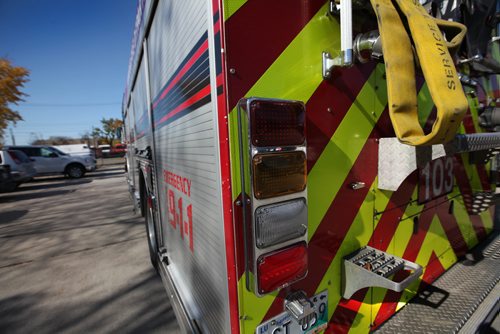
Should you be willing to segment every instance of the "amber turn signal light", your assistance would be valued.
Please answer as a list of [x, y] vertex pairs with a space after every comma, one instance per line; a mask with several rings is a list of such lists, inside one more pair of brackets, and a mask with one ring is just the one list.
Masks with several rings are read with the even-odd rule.
[[258, 154], [254, 156], [252, 161], [254, 177], [254, 196], [258, 199], [264, 199], [293, 193], [303, 191], [306, 186], [306, 156], [304, 152], [300, 151], [264, 154]]

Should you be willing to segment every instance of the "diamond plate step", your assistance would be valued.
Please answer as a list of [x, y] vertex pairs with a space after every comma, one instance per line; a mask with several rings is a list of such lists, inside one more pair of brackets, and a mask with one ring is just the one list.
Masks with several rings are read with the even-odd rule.
[[[421, 275], [423, 270], [421, 266], [417, 264], [368, 246], [365, 246], [344, 258], [343, 267], [342, 294], [343, 298], [348, 299], [357, 291], [363, 288], [370, 287], [380, 287], [393, 290], [399, 292], [403, 291], [404, 289]], [[392, 275], [402, 270], [411, 271], [411, 273], [407, 278], [400, 282], [396, 282], [391, 280]]]
[[[476, 327], [472, 324], [467, 324], [473, 315], [483, 316], [483, 320], [491, 308], [480, 308], [484, 301], [494, 304], [498, 303], [498, 295], [493, 295], [498, 289], [500, 278], [500, 235], [497, 233], [487, 242], [472, 253], [467, 255], [466, 259], [456, 264], [439, 278], [431, 285], [423, 290], [401, 310], [374, 332], [379, 333], [458, 333], [463, 328], [469, 330]], [[476, 322], [481, 322], [476, 319], [472, 318]], [[467, 333], [475, 333], [474, 330]]]

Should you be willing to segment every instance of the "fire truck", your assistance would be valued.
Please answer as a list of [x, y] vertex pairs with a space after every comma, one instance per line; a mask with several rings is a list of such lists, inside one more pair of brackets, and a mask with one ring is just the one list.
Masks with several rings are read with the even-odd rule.
[[498, 1], [488, 0], [158, 0], [138, 0], [123, 110], [128, 185], [136, 210], [144, 217], [152, 266], [160, 273], [182, 331], [197, 333], [312, 333], [419, 332], [459, 332], [490, 299], [489, 315], [498, 306], [499, 248], [494, 211], [499, 196], [495, 193], [500, 137], [499, 81], [500, 63]]

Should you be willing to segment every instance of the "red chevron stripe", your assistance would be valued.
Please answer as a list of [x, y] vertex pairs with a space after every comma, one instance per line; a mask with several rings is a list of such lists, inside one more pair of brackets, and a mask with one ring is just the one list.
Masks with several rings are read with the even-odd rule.
[[[306, 5], [305, 1], [276, 0], [272, 1], [264, 0], [249, 0], [225, 22], [227, 57], [227, 67], [236, 70], [235, 74], [228, 77], [229, 100], [229, 111], [235, 107], [239, 99], [243, 97], [293, 40], [324, 4], [325, 0], [309, 0]], [[254, 47], [266, 52], [253, 52]]]
[[[420, 284], [419, 291], [421, 291], [425, 289], [436, 279], [443, 273], [446, 272], [435, 252], [432, 252], [427, 266], [426, 267], [422, 280]], [[370, 330], [374, 330], [384, 322], [374, 322]], [[384, 321], [388, 319], [382, 320], [385, 319], [381, 316], [378, 321]], [[392, 316], [392, 314], [389, 314], [388, 317]]]
[[318, 159], [351, 106], [372, 72], [374, 68], [374, 63], [370, 63], [363, 65], [357, 66], [341, 71], [336, 72], [334, 78], [330, 81], [323, 81], [306, 104], [307, 120], [308, 166], [308, 171], [310, 171]]
[[[416, 234], [413, 234], [402, 257], [407, 260], [414, 262], [416, 259], [429, 229], [433, 218], [436, 212], [431, 208], [436, 205], [434, 200], [424, 205], [423, 211], [419, 218], [419, 228]], [[385, 297], [382, 305], [373, 323], [376, 327], [389, 318], [396, 310], [397, 305], [400, 300], [402, 293], [389, 290]], [[407, 277], [408, 273], [406, 272], [398, 272], [393, 280], [400, 281]]]
[[[412, 194], [416, 186], [417, 174], [415, 171], [405, 181], [397, 191], [393, 193], [385, 210], [382, 214], [381, 218], [370, 239], [368, 245], [383, 251], [386, 251], [394, 235], [402, 217], [411, 199]], [[348, 332], [352, 325], [360, 307], [367, 293], [368, 289], [364, 289], [359, 291], [348, 300], [342, 299], [333, 314], [330, 320], [327, 332], [334, 333], [344, 333]]]
[[[463, 197], [465, 202], [467, 197], [472, 198], [472, 189], [469, 182], [467, 174], [465, 170], [463, 160], [460, 155], [455, 155], [456, 162], [454, 167], [454, 171], [458, 186]], [[486, 236], [486, 231], [483, 224], [480, 216], [476, 215], [471, 215], [469, 214], [476, 236], [479, 241], [483, 240]], [[466, 208], [469, 213], [470, 205], [465, 203]]]
[[468, 247], [466, 242], [460, 229], [457, 221], [455, 216], [449, 212], [449, 200], [436, 208], [438, 217], [454, 252], [458, 258], [459, 257], [464, 255], [468, 252]]
[[[377, 172], [376, 168], [365, 168], [365, 166], [376, 166], [378, 148], [374, 138], [376, 130], [374, 130], [359, 155], [335, 198], [310, 241], [308, 247], [308, 254], [310, 259], [314, 259], [314, 265], [309, 266], [309, 271], [306, 279], [294, 284], [293, 288], [305, 291], [307, 295], [312, 295], [321, 281], [353, 222], [359, 208], [365, 199], [369, 190], [368, 187], [355, 191], [349, 188], [349, 184], [354, 181], [361, 181], [370, 186], [373, 182]], [[283, 299], [288, 291], [282, 290], [274, 301], [264, 318], [266, 320], [283, 310]], [[387, 112], [385, 114], [388, 119]]]
[[[366, 168], [366, 166], [377, 166], [378, 152], [378, 143], [374, 138], [394, 136], [387, 108], [382, 114], [357, 158], [319, 226], [309, 243], [309, 258], [315, 258], [314, 266], [310, 266], [307, 278], [293, 285], [293, 288], [305, 291], [309, 295], [313, 295], [329, 267], [357, 214], [360, 207], [365, 199], [369, 188], [364, 188], [354, 192], [348, 185], [354, 181], [361, 181], [368, 185], [373, 184], [378, 168]], [[282, 310], [284, 297], [288, 291], [282, 290], [275, 299], [265, 316], [265, 321]]]

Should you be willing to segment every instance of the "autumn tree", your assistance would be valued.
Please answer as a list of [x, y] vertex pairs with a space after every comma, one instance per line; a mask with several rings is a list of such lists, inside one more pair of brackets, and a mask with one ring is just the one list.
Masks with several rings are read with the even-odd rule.
[[117, 130], [121, 127], [123, 126], [123, 121], [119, 119], [115, 118], [111, 118], [107, 119], [103, 118], [101, 121], [102, 125], [102, 136], [111, 147], [113, 146], [113, 143], [116, 137]]
[[9, 60], [0, 57], [0, 140], [3, 139], [4, 132], [10, 122], [14, 124], [22, 119], [21, 115], [16, 111], [11, 108], [11, 105], [18, 105], [18, 103], [24, 101], [23, 97], [27, 95], [20, 90], [28, 80], [29, 71], [22, 67], [13, 66]]

